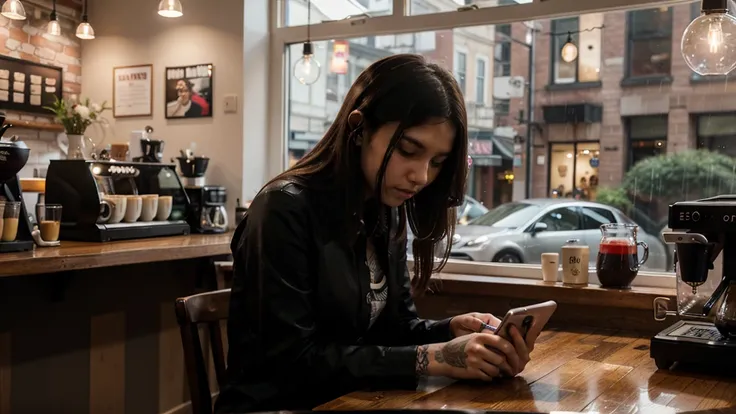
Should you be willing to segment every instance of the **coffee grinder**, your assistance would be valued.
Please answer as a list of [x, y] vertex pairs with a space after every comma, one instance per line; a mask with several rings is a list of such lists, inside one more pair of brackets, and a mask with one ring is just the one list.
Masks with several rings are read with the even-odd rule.
[[0, 253], [28, 251], [33, 249], [34, 243], [32, 236], [32, 222], [24, 203], [20, 182], [17, 174], [27, 163], [30, 151], [24, 143], [15, 139], [3, 140], [2, 136], [13, 124], [4, 124], [6, 115], [0, 111], [0, 203], [7, 202], [20, 202], [20, 213], [18, 219], [16, 239], [7, 243], [0, 239]]
[[[668, 311], [669, 298], [656, 298], [654, 302], [655, 319], [662, 322], [668, 316], [678, 316], [680, 320], [652, 338], [650, 354], [659, 369], [669, 369], [676, 363], [692, 364], [704, 367], [736, 366], [736, 195], [722, 195], [695, 201], [677, 202], [669, 206], [668, 225], [674, 231], [664, 233], [665, 243], [675, 244], [675, 266], [677, 281], [677, 311]], [[719, 254], [722, 258], [722, 275], [717, 275], [713, 268]]]
[[193, 232], [208, 234], [225, 233], [228, 229], [229, 223], [226, 209], [227, 193], [225, 186], [207, 185], [205, 179], [205, 175], [209, 162], [209, 158], [204, 156], [195, 156], [192, 150], [181, 150], [181, 156], [176, 158], [179, 164], [179, 168], [192, 211], [187, 218]]

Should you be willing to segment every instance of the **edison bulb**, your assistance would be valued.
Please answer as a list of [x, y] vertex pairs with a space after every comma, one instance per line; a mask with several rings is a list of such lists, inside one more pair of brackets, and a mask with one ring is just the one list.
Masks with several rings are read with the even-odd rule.
[[299, 82], [306, 85], [310, 85], [316, 82], [320, 75], [321, 68], [319, 62], [314, 57], [314, 55], [305, 55], [295, 63], [294, 70], [294, 76]]
[[573, 41], [568, 41], [563, 47], [561, 51], [561, 57], [563, 61], [568, 63], [572, 62], [576, 60], [578, 56], [578, 48]]
[[692, 21], [684, 31], [681, 43], [682, 54], [685, 61], [692, 70], [700, 75], [726, 75], [736, 68], [736, 18], [726, 13], [710, 13], [706, 12]]

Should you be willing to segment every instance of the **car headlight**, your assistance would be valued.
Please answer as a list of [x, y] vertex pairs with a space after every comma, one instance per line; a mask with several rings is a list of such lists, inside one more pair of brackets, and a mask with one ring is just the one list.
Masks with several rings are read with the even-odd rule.
[[488, 242], [489, 240], [488, 236], [484, 235], [475, 239], [468, 242], [467, 242], [466, 246], [470, 247], [472, 246], [476, 246]]

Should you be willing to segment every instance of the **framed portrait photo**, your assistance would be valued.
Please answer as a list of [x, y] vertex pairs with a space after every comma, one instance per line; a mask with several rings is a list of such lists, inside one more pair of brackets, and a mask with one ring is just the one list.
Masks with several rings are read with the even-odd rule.
[[167, 67], [165, 77], [166, 82], [165, 89], [165, 113], [167, 119], [212, 117], [213, 109], [213, 64], [198, 64], [189, 66]]
[[153, 67], [151, 64], [143, 65], [119, 67], [113, 68], [113, 117], [117, 118], [143, 116], [151, 116], [153, 111], [153, 97], [152, 93], [153, 87]]

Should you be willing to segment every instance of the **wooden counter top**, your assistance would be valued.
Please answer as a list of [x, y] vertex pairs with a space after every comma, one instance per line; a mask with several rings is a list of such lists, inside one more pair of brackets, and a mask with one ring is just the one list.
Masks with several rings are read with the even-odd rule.
[[532, 354], [532, 360], [521, 375], [512, 379], [501, 379], [488, 384], [457, 382], [443, 378], [431, 379], [414, 391], [355, 392], [320, 406], [316, 410], [342, 410], [417, 409], [526, 411], [539, 412], [562, 411], [593, 411], [604, 413], [656, 412], [663, 413], [736, 407], [736, 378], [713, 377], [701, 374], [658, 370], [649, 354], [649, 338], [615, 331], [583, 332], [576, 333], [550, 330], [541, 335]]
[[48, 273], [132, 264], [186, 259], [230, 254], [230, 244], [232, 232], [216, 235], [196, 235], [150, 238], [134, 240], [100, 243], [62, 241], [61, 246], [43, 248], [36, 246], [34, 251], [17, 253], [0, 253], [0, 277], [4, 277]]

